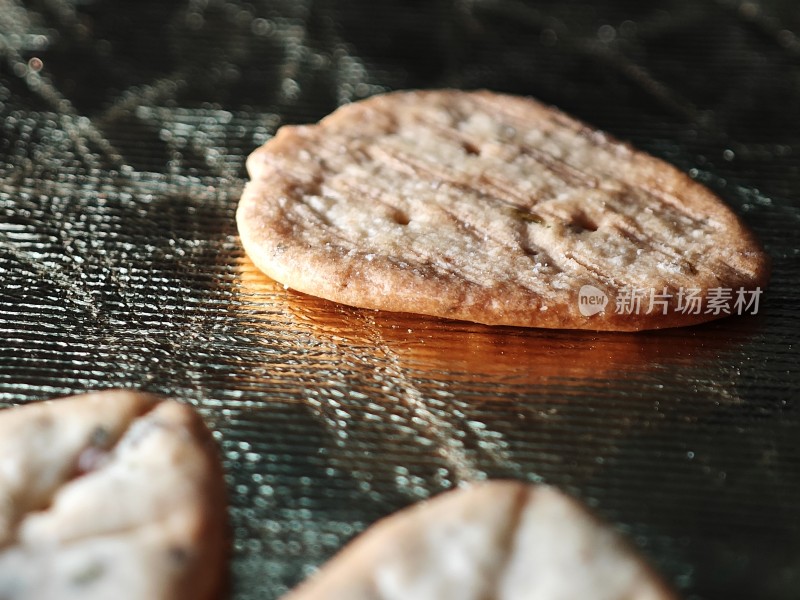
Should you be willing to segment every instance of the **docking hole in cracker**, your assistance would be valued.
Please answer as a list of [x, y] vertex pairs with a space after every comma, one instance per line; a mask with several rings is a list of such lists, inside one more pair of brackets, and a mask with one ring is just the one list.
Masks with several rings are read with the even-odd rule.
[[249, 156], [247, 166], [250, 177], [239, 204], [237, 222], [243, 246], [255, 264], [270, 277], [295, 290], [352, 306], [428, 315], [495, 325], [554, 328], [631, 331], [689, 325], [736, 314], [756, 313], [768, 273], [768, 259], [751, 232], [715, 194], [670, 165], [533, 100], [483, 91], [439, 90], [388, 93], [342, 107], [315, 125], [281, 127], [276, 136]]

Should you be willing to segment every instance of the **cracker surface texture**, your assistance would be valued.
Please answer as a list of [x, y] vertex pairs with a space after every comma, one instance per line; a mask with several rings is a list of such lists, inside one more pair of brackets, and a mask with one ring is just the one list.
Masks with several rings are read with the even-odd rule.
[[188, 406], [139, 393], [110, 391], [0, 410], [0, 600], [200, 600], [217, 598], [224, 578], [227, 537], [225, 488], [215, 443], [198, 414]]
[[506, 481], [495, 481], [448, 493], [402, 511], [375, 524], [346, 547], [310, 579], [283, 600], [674, 600], [675, 596], [662, 581], [611, 528], [589, 513], [581, 504], [553, 488]]
[[[274, 138], [251, 154], [247, 162], [250, 178], [238, 207], [237, 220], [242, 243], [254, 263], [270, 277], [296, 290], [352, 306], [429, 315], [499, 325], [606, 330], [635, 330], [681, 326], [723, 317], [735, 311], [707, 310], [707, 300], [717, 289], [749, 292], [766, 284], [769, 261], [752, 234], [715, 194], [668, 164], [533, 100], [482, 91], [439, 90], [389, 93], [344, 106], [315, 125], [282, 127]], [[580, 304], [581, 289], [589, 290], [606, 305], [593, 314]], [[680, 297], [690, 292], [705, 302], [697, 313]], [[640, 298], [635, 304], [617, 304], [626, 294]]]

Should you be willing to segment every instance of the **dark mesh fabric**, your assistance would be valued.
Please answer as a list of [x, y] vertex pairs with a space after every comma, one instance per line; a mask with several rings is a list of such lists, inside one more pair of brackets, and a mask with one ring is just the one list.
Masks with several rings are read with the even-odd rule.
[[[582, 498], [625, 533], [688, 598], [790, 600], [800, 597], [800, 416], [797, 411], [800, 280], [800, 13], [795, 0], [717, 1], [318, 0], [138, 0], [0, 0], [0, 405], [7, 406], [108, 387], [135, 387], [180, 398], [198, 407], [222, 446], [228, 478], [233, 539], [231, 596], [237, 599], [276, 599], [377, 518], [467, 480], [504, 476], [555, 484]], [[240, 248], [233, 216], [245, 178], [245, 156], [286, 123], [315, 121], [343, 103], [391, 89], [444, 86], [489, 89], [535, 96], [662, 157], [711, 187], [753, 227], [772, 257], [774, 273], [757, 314], [684, 330], [631, 334], [516, 330], [351, 309], [294, 293], [260, 275]]]

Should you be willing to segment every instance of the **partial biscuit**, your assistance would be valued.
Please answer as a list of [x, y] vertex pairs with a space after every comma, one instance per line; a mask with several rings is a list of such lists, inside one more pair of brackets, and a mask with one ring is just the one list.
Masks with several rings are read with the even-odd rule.
[[216, 598], [224, 580], [227, 530], [225, 487], [215, 443], [198, 414], [187, 405], [133, 392], [112, 391], [0, 410], [0, 600], [139, 599], [199, 600]]
[[581, 504], [549, 486], [530, 486], [513, 482], [489, 482], [443, 495], [400, 512], [377, 523], [352, 542], [317, 573], [283, 600], [666, 600], [676, 600], [675, 594], [614, 531], [587, 512]]
[[[236, 214], [241, 240], [252, 261], [270, 277], [296, 290], [358, 307], [424, 314], [498, 325], [607, 330], [635, 330], [688, 325], [754, 309], [753, 293], [767, 282], [769, 261], [752, 234], [719, 198], [675, 168], [533, 100], [492, 93], [447, 90], [390, 93], [342, 107], [315, 126], [286, 126], [247, 159], [250, 177]], [[689, 294], [702, 302], [699, 310], [685, 301]], [[581, 306], [581, 289], [591, 305]]]

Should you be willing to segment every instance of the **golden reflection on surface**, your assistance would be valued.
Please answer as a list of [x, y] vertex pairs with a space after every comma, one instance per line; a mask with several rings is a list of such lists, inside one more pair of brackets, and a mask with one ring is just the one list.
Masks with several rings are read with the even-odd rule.
[[323, 340], [369, 352], [391, 355], [404, 370], [433, 377], [512, 382], [516, 384], [535, 383], [615, 380], [619, 381], [637, 374], [714, 365], [722, 351], [732, 352], [758, 327], [756, 319], [735, 317], [694, 327], [634, 333], [557, 330], [495, 327], [418, 315], [353, 308], [291, 290], [262, 274], [246, 256], [240, 260], [241, 297], [254, 323], [273, 323], [277, 313], [287, 320], [287, 325]]
[[676, 461], [686, 459], [681, 444], [690, 435], [693, 449], [715, 442], [698, 423], [713, 422], [731, 408], [741, 404], [732, 358], [760, 325], [753, 319], [735, 319], [683, 329], [635, 333], [611, 333], [494, 327], [415, 315], [380, 312], [349, 307], [289, 290], [262, 274], [246, 257], [238, 265], [239, 300], [236, 308], [242, 329], [260, 350], [248, 355], [238, 370], [237, 388], [245, 391], [250, 404], [240, 418], [250, 421], [267, 418], [278, 407], [303, 405], [321, 427], [319, 442], [332, 469], [351, 477], [359, 488], [373, 493], [374, 480], [394, 477], [397, 467], [405, 470], [396, 483], [397, 492], [414, 497], [425, 497], [415, 477], [443, 490], [458, 482], [493, 477], [508, 477], [580, 488], [619, 475], [613, 466], [629, 459], [645, 461], [647, 471], [660, 469], [666, 447]]

